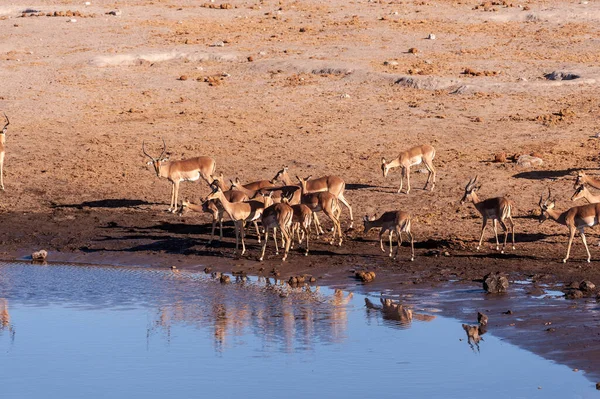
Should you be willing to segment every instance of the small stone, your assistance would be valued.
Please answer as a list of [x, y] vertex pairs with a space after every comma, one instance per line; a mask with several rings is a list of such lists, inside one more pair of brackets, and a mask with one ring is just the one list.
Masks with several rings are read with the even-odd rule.
[[46, 250], [42, 249], [31, 254], [32, 258], [33, 261], [42, 262], [46, 261], [47, 256], [48, 254]]
[[504, 312], [502, 313], [504, 314], [511, 315], [513, 314], [512, 310], [508, 310]]
[[171, 267], [172, 271], [173, 270], [177, 269], [177, 267], [173, 265]]
[[120, 16], [122, 15], [121, 11], [118, 9], [114, 10], [112, 10], [106, 13], [107, 15]]
[[231, 279], [230, 278], [228, 275], [221, 275], [220, 280], [220, 281], [222, 284], [226, 284], [230, 283]]
[[567, 289], [564, 291], [564, 295], [566, 299], [580, 299], [584, 297], [584, 292], [578, 289]]
[[186, 75], [181, 75], [178, 79], [178, 80], [183, 81], [184, 81], [188, 80], [188, 76]]
[[309, 281], [309, 282], [313, 283], [316, 282], [316, 278], [315, 277], [311, 277]]
[[427, 39], [431, 40], [435, 40], [436, 38], [436, 36], [432, 33], [430, 33], [427, 38]]
[[487, 291], [486, 292], [495, 294], [502, 293], [506, 293], [509, 286], [508, 278], [503, 274], [499, 272], [494, 273], [490, 273], [484, 277], [483, 289]]
[[477, 319], [480, 325], [484, 326], [487, 325], [488, 321], [488, 316], [483, 313], [479, 312], [478, 311], [478, 315]]
[[415, 54], [419, 52], [420, 51], [416, 48], [412, 47], [408, 49], [408, 53]]
[[204, 270], [205, 273], [207, 274], [211, 272], [212, 270], [213, 269], [209, 267], [205, 267]]
[[248, 56], [247, 59], [248, 62], [253, 62], [254, 60], [255, 59], [251, 56]]
[[77, 21], [76, 19], [71, 19], [67, 22], [74, 23], [78, 22]]
[[222, 41], [218, 41], [216, 42], [212, 44], [211, 43], [211, 47], [224, 47], [225, 45], [226, 44]]
[[600, 390], [600, 382], [596, 383], [596, 389], [599, 390]]
[[396, 61], [392, 60], [388, 61], [384, 61], [383, 65], [388, 66], [397, 66], [400, 64]]
[[374, 272], [370, 271], [371, 272], [359, 271], [355, 273], [355, 277], [359, 279], [363, 282], [370, 282], [374, 280], [376, 276]]
[[450, 255], [451, 254], [447, 251], [446, 251], [442, 254], [446, 257], [449, 257]]
[[594, 291], [595, 289], [595, 284], [590, 281], [585, 280], [580, 283], [579, 288], [581, 291], [588, 292], [588, 293]]
[[543, 160], [540, 158], [529, 155], [523, 155], [519, 156], [516, 162], [519, 166], [527, 168], [530, 168], [543, 165]]

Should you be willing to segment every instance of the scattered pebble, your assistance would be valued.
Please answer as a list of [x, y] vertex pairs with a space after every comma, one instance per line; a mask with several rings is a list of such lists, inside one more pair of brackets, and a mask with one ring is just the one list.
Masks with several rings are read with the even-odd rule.
[[430, 33], [427, 38], [427, 39], [431, 40], [435, 40], [436, 38], [436, 36], [432, 33]]
[[227, 284], [230, 283], [231, 280], [229, 276], [227, 275], [222, 274], [220, 278], [220, 282], [223, 284]]
[[122, 12], [118, 9], [114, 10], [112, 10], [106, 13], [107, 15], [120, 16], [122, 15]]
[[71, 19], [67, 22], [74, 23], [78, 22], [77, 21], [76, 19]]
[[226, 44], [222, 41], [218, 41], [216, 42], [212, 44], [211, 43], [211, 47], [224, 47], [225, 45]]
[[43, 249], [32, 253], [32, 260], [35, 261], [39, 261], [41, 262], [46, 261], [47, 256], [48, 254], [46, 250]]
[[408, 53], [415, 54], [419, 52], [420, 51], [416, 48], [413, 47], [408, 49]]
[[359, 279], [363, 282], [370, 282], [374, 280], [376, 276], [375, 272], [369, 271], [371, 272], [359, 271], [355, 273], [355, 277]]
[[384, 61], [383, 65], [388, 66], [397, 66], [400, 64], [396, 61], [392, 60], [388, 61]]

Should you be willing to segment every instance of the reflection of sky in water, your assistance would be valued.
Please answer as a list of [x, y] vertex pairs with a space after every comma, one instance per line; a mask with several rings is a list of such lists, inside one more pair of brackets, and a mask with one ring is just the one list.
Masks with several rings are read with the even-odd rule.
[[128, 268], [12, 265], [0, 265], [0, 295], [9, 311], [9, 324], [0, 328], [0, 387], [3, 398], [102, 398], [274, 397], [303, 398], [308, 396], [353, 398], [414, 396], [419, 397], [586, 397], [596, 394], [594, 387], [584, 376], [499, 340], [488, 333], [480, 344], [480, 352], [470, 349], [460, 322], [439, 317], [425, 323], [414, 318], [408, 326], [382, 316], [382, 311], [365, 309], [363, 296], [356, 295], [346, 304], [347, 298], [325, 288], [314, 294], [295, 290], [283, 299], [281, 286], [268, 288], [256, 281], [223, 286], [201, 274]]

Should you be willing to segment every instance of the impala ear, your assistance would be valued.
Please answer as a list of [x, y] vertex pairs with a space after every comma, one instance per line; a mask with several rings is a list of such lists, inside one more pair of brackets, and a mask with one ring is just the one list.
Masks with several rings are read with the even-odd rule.
[[363, 217], [363, 221], [368, 221], [369, 219], [368, 220], [368, 215], [366, 215]]
[[312, 175], [309, 175], [305, 180], [307, 181], [311, 179]]
[[374, 215], [370, 217], [369, 216], [369, 221], [375, 221], [376, 220], [376, 216]]
[[385, 166], [386, 162], [385, 158], [382, 158], [381, 160], [383, 166], [384, 164]]
[[482, 185], [483, 184], [479, 184], [474, 190], [475, 191], [479, 191], [481, 189]]
[[301, 178], [296, 175], [297, 180], [301, 182], [303, 180]]
[[288, 166], [284, 166], [283, 169], [284, 172], [287, 172], [288, 170]]
[[230, 178], [229, 182], [230, 181], [231, 186], [235, 186], [235, 184]]
[[224, 176], [222, 171], [219, 176], [221, 178], [219, 179], [224, 179]]
[[152, 165], [154, 161], [149, 161], [148, 160], [147, 165]]

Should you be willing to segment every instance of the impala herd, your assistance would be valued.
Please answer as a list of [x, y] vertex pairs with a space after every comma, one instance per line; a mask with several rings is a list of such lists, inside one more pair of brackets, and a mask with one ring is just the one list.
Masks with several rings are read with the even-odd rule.
[[[313, 225], [317, 235], [324, 233], [316, 213], [323, 212], [333, 223], [333, 233], [330, 244], [342, 245], [343, 237], [340, 220], [341, 209], [340, 202], [348, 209], [350, 218], [349, 229], [353, 227], [353, 210], [344, 195], [345, 183], [339, 176], [326, 176], [315, 179], [296, 177], [298, 183], [294, 183], [288, 173], [288, 167], [284, 167], [271, 179], [242, 184], [239, 179], [229, 180], [230, 186], [227, 190], [223, 174], [215, 175], [216, 163], [211, 157], [200, 157], [179, 161], [169, 161], [165, 157], [166, 145], [163, 139], [163, 151], [157, 159], [147, 154], [144, 142], [142, 148], [144, 154], [149, 157], [158, 177], [165, 177], [173, 184], [169, 212], [176, 212], [179, 184], [184, 181], [205, 180], [213, 190], [198, 206], [184, 199], [179, 209], [180, 216], [188, 210], [212, 214], [212, 228], [209, 243], [213, 241], [217, 221], [220, 229], [220, 241], [223, 237], [222, 224], [224, 214], [229, 215], [235, 226], [236, 242], [234, 254], [238, 252], [241, 241], [241, 255], [245, 253], [245, 227], [248, 222], [254, 223], [259, 244], [261, 235], [257, 222], [261, 222], [264, 235], [259, 260], [263, 261], [270, 230], [272, 233], [278, 255], [277, 230], [281, 234], [284, 262], [296, 239], [299, 245], [306, 239], [304, 255], [308, 255], [311, 229]], [[540, 224], [549, 218], [568, 227], [570, 236], [564, 263], [568, 260], [575, 232], [579, 232], [587, 252], [589, 263], [591, 258], [584, 231], [584, 227], [592, 227], [599, 223], [600, 213], [600, 197], [589, 192], [585, 184], [600, 189], [600, 181], [580, 171], [575, 182], [575, 191], [571, 200], [586, 199], [590, 204], [573, 207], [562, 213], [554, 209], [555, 202], [549, 189], [547, 198], [540, 197]], [[482, 217], [482, 228], [477, 250], [481, 248], [488, 220], [492, 220], [497, 249], [503, 254], [510, 234], [513, 251], [515, 247], [515, 234], [512, 216], [513, 202], [505, 197], [480, 199], [477, 193], [481, 187], [477, 176], [467, 183], [460, 203], [471, 202]], [[411, 241], [411, 262], [415, 258], [414, 239], [411, 229], [411, 214], [396, 210], [383, 213], [379, 218], [364, 216], [363, 223], [365, 233], [374, 228], [380, 228], [379, 238], [380, 248], [384, 253], [383, 234], [388, 231], [390, 257], [395, 258], [402, 243], [402, 232]], [[386, 178], [391, 168], [402, 167], [399, 193], [402, 193], [404, 177], [406, 177], [406, 194], [410, 193], [410, 167], [423, 164], [429, 173], [424, 189], [434, 190], [436, 178], [436, 172], [433, 162], [436, 152], [432, 145], [420, 145], [400, 153], [398, 157], [388, 162], [382, 157], [381, 170]], [[498, 223], [505, 234], [501, 250], [498, 237]], [[0, 173], [2, 166], [4, 137], [2, 133], [0, 160]], [[394, 232], [398, 243], [395, 255], [392, 250]]]

